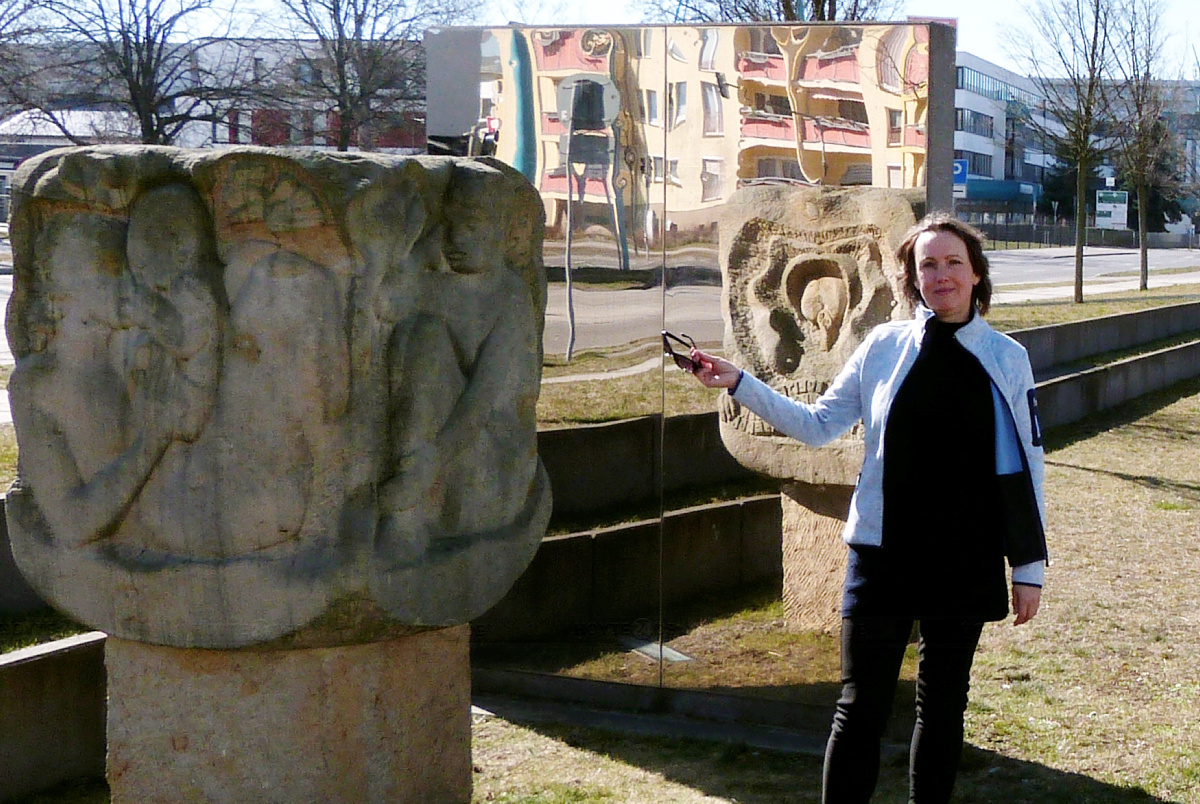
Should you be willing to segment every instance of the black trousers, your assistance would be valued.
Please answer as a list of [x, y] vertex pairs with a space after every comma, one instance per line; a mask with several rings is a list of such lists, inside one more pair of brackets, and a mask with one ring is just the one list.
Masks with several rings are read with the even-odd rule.
[[[851, 616], [843, 618], [841, 654], [843, 685], [824, 759], [823, 804], [867, 804], [874, 790], [879, 772], [881, 741], [891, 709], [903, 657], [914, 622], [913, 617]], [[964, 714], [967, 704], [970, 671], [983, 623], [976, 620], [942, 618], [921, 620], [916, 705], [916, 722], [911, 742], [909, 772], [909, 804], [944, 804], [951, 796], [962, 751]]]

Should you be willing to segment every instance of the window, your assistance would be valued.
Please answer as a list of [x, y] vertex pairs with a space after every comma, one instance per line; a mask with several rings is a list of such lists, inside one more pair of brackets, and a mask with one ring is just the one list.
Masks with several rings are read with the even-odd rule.
[[899, 93], [902, 88], [900, 66], [905, 54], [905, 49], [908, 43], [909, 29], [905, 26], [897, 26], [890, 29], [883, 37], [876, 60], [877, 64], [878, 80], [881, 87], [894, 93]]
[[838, 113], [840, 118], [864, 124], [868, 124], [869, 120], [865, 103], [855, 100], [838, 100]]
[[647, 27], [642, 29], [641, 46], [641, 51], [640, 55], [645, 56], [652, 54], [653, 40], [653, 28]]
[[721, 99], [718, 85], [702, 82], [703, 130], [703, 135], [723, 135], [723, 123]]
[[966, 159], [968, 163], [968, 174], [989, 178], [993, 177], [992, 168], [993, 157], [988, 154], [983, 154], [975, 152], [955, 150], [955, 159]]
[[311, 86], [319, 82], [321, 77], [320, 71], [309, 61], [300, 61], [297, 65], [297, 79], [300, 84], [307, 86]]
[[658, 91], [647, 89], [645, 92], [645, 120], [649, 125], [662, 125], [658, 103]]
[[670, 107], [669, 111], [670, 125], [672, 129], [686, 121], [687, 82], [678, 82], [671, 86], [671, 95], [668, 100]]
[[686, 55], [674, 39], [668, 41], [668, 55], [677, 61], [683, 63], [687, 63]]
[[887, 109], [888, 129], [888, 135], [887, 142], [889, 146], [901, 145], [903, 140], [903, 111], [898, 109]]
[[667, 181], [672, 184], [679, 186], [682, 186], [682, 182], [678, 174], [679, 162], [678, 158], [667, 161]]
[[723, 159], [702, 159], [701, 178], [702, 193], [701, 201], [710, 201], [720, 199], [723, 191], [722, 171], [723, 167]]
[[770, 28], [751, 28], [749, 32], [751, 41], [751, 51], [754, 52], [776, 55], [781, 54], [778, 44], [771, 32]]
[[715, 70], [715, 64], [719, 33], [719, 30], [715, 28], [708, 28], [701, 31], [702, 44], [699, 65], [700, 69], [710, 71]]
[[955, 130], [990, 138], [994, 137], [994, 119], [990, 116], [968, 109], [957, 108]]
[[755, 93], [755, 108], [765, 113], [783, 116], [790, 116], [792, 113], [790, 102], [786, 95], [782, 95], [762, 93]]
[[803, 174], [798, 163], [794, 158], [778, 157], [764, 157], [757, 160], [757, 177], [762, 178], [784, 178], [804, 181]]
[[898, 165], [887, 165], [888, 187], [894, 189], [903, 188], [903, 171], [902, 166]]
[[678, 175], [678, 159], [667, 160], [664, 168], [664, 158], [660, 156], [653, 156], [651, 159], [651, 178], [654, 183], [661, 183], [665, 180], [671, 184], [682, 185]]

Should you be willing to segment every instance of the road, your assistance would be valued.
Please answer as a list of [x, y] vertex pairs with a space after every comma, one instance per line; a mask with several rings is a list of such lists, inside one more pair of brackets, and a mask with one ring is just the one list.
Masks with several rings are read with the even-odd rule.
[[[702, 343], [719, 344], [724, 334], [720, 310], [720, 287], [714, 284], [670, 287], [664, 294], [661, 287], [612, 291], [582, 290], [575, 292], [576, 350], [613, 346], [658, 336], [664, 317], [669, 330], [686, 332]], [[1061, 298], [1071, 296], [1074, 273], [1073, 247], [988, 252], [997, 303], [1034, 299]], [[1113, 276], [1138, 270], [1138, 252], [1132, 249], [1088, 248], [1085, 253], [1085, 294], [1137, 288], [1137, 275]], [[1194, 273], [1150, 274], [1151, 287], [1200, 281], [1200, 251], [1157, 249], [1149, 251], [1151, 272], [1196, 268]], [[555, 282], [550, 285], [544, 335], [545, 351], [559, 355], [565, 351], [569, 332], [564, 284]], [[0, 274], [0, 300], [6, 307], [12, 284], [11, 272]], [[0, 337], [0, 365], [11, 365], [13, 361], [6, 339]], [[0, 248], [0, 266], [9, 261], [4, 242]], [[1014, 284], [1022, 287], [1005, 290]]]
[[[576, 350], [617, 345], [657, 335], [664, 312], [667, 329], [686, 332], [704, 343], [719, 343], [723, 336], [719, 286], [671, 287], [664, 298], [661, 288], [612, 291], [581, 290], [575, 293]], [[987, 252], [995, 288], [994, 303], [1070, 297], [1073, 293], [1074, 257], [1073, 247]], [[1085, 250], [1085, 294], [1136, 289], [1137, 275], [1115, 276], [1138, 271], [1138, 251], [1105, 248]], [[1194, 267], [1196, 272], [1150, 275], [1150, 287], [1193, 282], [1200, 283], [1200, 251], [1158, 249], [1149, 251], [1150, 271], [1177, 271]], [[565, 352], [568, 334], [565, 286], [555, 282], [550, 286], [544, 338], [546, 351], [557, 354]], [[1006, 291], [1005, 286], [1020, 286]]]

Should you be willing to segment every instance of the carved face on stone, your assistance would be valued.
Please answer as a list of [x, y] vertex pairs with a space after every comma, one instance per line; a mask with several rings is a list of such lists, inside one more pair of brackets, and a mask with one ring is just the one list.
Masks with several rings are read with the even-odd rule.
[[725, 267], [735, 357], [768, 382], [814, 381], [828, 383], [871, 327], [891, 318], [899, 301], [892, 282], [899, 269], [891, 252], [890, 231], [869, 220], [841, 220], [822, 214], [814, 215], [809, 228], [756, 216], [744, 221], [730, 239]]
[[[721, 223], [721, 256], [728, 327], [725, 342], [727, 356], [784, 394], [808, 403], [817, 399], [873, 326], [911, 314], [910, 305], [901, 292], [903, 271], [894, 250], [916, 218], [909, 196], [873, 188], [854, 189], [757, 187], [739, 191]], [[746, 465], [776, 477], [812, 483], [852, 484], [861, 462], [861, 444], [852, 432], [840, 449], [812, 449], [784, 437], [727, 396], [721, 396], [721, 436], [734, 457]]]

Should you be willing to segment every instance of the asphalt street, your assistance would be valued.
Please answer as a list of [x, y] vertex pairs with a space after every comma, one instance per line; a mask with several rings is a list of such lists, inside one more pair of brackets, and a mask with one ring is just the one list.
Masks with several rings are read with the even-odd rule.
[[[686, 332], [701, 343], [719, 344], [723, 336], [719, 285], [672, 286], [664, 293], [661, 287], [610, 291], [583, 289], [573, 293], [576, 335], [575, 350], [611, 346], [657, 336], [662, 319], [673, 332]], [[994, 287], [993, 303], [1070, 297], [1074, 289], [1074, 248], [1048, 248], [988, 252]], [[1137, 250], [1088, 248], [1084, 260], [1084, 295], [1136, 289], [1139, 258]], [[1149, 251], [1150, 287], [1200, 282], [1200, 251], [1159, 249]], [[545, 350], [559, 355], [565, 351], [569, 333], [565, 285], [554, 282], [550, 287], [544, 334]], [[1175, 273], [1192, 267], [1193, 272]]]
[[[671, 286], [664, 292], [661, 287], [607, 291], [590, 289], [574, 292], [575, 350], [616, 346], [657, 336], [665, 319], [667, 329], [688, 334], [701, 343], [719, 344], [723, 336], [719, 285], [713, 284]], [[994, 303], [1069, 297], [1073, 293], [1074, 251], [1073, 247], [988, 252], [995, 288]], [[1138, 252], [1130, 249], [1092, 248], [1084, 250], [1085, 295], [1137, 288]], [[1149, 252], [1150, 287], [1200, 282], [1200, 251], [1156, 249]], [[548, 353], [563, 354], [570, 333], [565, 286], [558, 282], [550, 284], [543, 342]], [[6, 308], [12, 287], [11, 259], [6, 242], [0, 240], [0, 300]], [[6, 338], [0, 338], [0, 365], [14, 364]], [[0, 394], [0, 421], [9, 421], [7, 394]], [[651, 360], [632, 369], [643, 371], [656, 367], [659, 361]]]

